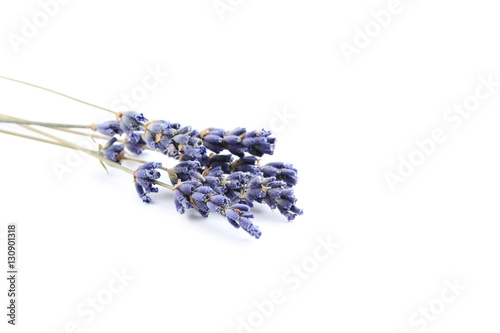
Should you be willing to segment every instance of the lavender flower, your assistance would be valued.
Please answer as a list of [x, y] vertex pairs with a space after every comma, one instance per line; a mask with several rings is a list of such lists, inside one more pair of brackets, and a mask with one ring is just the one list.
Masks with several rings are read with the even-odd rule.
[[231, 224], [237, 228], [240, 226], [253, 237], [259, 239], [262, 233], [259, 228], [252, 223], [249, 219], [255, 216], [249, 211], [251, 207], [241, 204], [235, 204], [226, 209], [225, 213], [227, 218]]
[[200, 133], [200, 136], [203, 140], [205, 146], [216, 153], [218, 153], [226, 149], [236, 156], [243, 157], [246, 152], [259, 157], [265, 154], [273, 155], [274, 151], [276, 139], [270, 136], [272, 132], [263, 130], [247, 132], [245, 128], [239, 127], [227, 132], [222, 129], [216, 128], [210, 128], [205, 130]]
[[205, 186], [209, 187], [219, 194], [225, 194], [226, 190], [225, 186], [226, 182], [224, 179], [224, 174], [222, 171], [221, 167], [217, 167], [212, 169], [206, 169], [202, 174], [196, 170], [190, 170], [189, 173], [191, 180], [201, 182]]
[[134, 180], [136, 189], [143, 202], [150, 203], [152, 199], [146, 194], [151, 193], [158, 193], [158, 188], [153, 186], [154, 184], [153, 180], [160, 178], [160, 173], [155, 169], [161, 168], [163, 164], [156, 162], [149, 162], [140, 166], [134, 173]]
[[100, 151], [103, 156], [110, 160], [120, 164], [123, 161], [125, 153], [124, 151], [124, 147], [121, 143], [116, 143], [117, 139], [116, 137], [112, 137], [105, 145]]
[[207, 151], [198, 135], [197, 131], [193, 130], [189, 126], [180, 128], [180, 124], [173, 124], [167, 121], [159, 120], [146, 123], [146, 128], [143, 137], [149, 147], [159, 150], [163, 154], [173, 158], [178, 159], [182, 156], [184, 160], [198, 160], [202, 158]]
[[237, 172], [239, 171], [244, 172], [248, 172], [252, 174], [259, 174], [261, 171], [259, 167], [258, 166], [258, 161], [256, 157], [254, 156], [246, 156], [236, 160], [233, 164], [232, 162], [231, 168], [232, 172]]
[[229, 198], [234, 202], [240, 202], [239, 197], [245, 187], [249, 182], [252, 178], [252, 174], [244, 172], [236, 172], [229, 175], [225, 178], [225, 189], [226, 187], [225, 195]]
[[266, 181], [263, 188], [266, 194], [266, 196], [261, 199], [260, 198], [255, 201], [260, 202], [264, 202], [272, 209], [277, 208], [281, 214], [287, 217], [288, 221], [294, 220], [297, 215], [302, 215], [303, 211], [295, 205], [297, 200], [294, 194], [293, 189], [287, 187], [286, 182], [277, 180], [272, 180], [273, 176]]
[[128, 134], [134, 131], [138, 131], [144, 128], [143, 122], [149, 121], [142, 115], [144, 114], [134, 111], [129, 111], [125, 112], [117, 112], [117, 118], [120, 122], [120, 126], [123, 131]]
[[120, 124], [118, 121], [106, 121], [106, 122], [95, 124], [96, 123], [91, 124], [91, 128], [92, 130], [104, 135], [109, 136], [111, 137], [115, 135], [119, 135], [123, 134], [123, 130], [121, 129]]
[[126, 143], [125, 146], [129, 151], [133, 153], [138, 155], [141, 154], [144, 149], [145, 145], [146, 147], [146, 142], [142, 139], [141, 134], [137, 132], [131, 132], [127, 135], [129, 136], [129, 142]]
[[128, 132], [127, 135], [129, 137], [130, 143], [135, 144], [140, 144], [138, 143], [145, 144], [145, 142], [142, 137], [142, 133], [141, 132], [133, 131], [132, 132]]
[[176, 185], [180, 181], [186, 181], [190, 179], [190, 171], [202, 172], [202, 168], [200, 162], [196, 161], [185, 161], [179, 163], [171, 169], [168, 169], [168, 174], [172, 185]]
[[285, 181], [290, 188], [294, 186], [298, 183], [297, 169], [294, 168], [292, 164], [288, 163], [278, 162], [272, 162], [267, 164], [260, 169], [265, 177], [276, 177], [276, 179]]
[[208, 217], [210, 212], [213, 212], [225, 216], [231, 224], [237, 228], [241, 226], [246, 231], [253, 237], [258, 238], [261, 236], [261, 231], [249, 220], [254, 216], [249, 212], [250, 207], [241, 204], [230, 206], [230, 200], [226, 197], [215, 192], [214, 190], [198, 181], [186, 181], [177, 184], [174, 188], [174, 193], [176, 208], [179, 213], [183, 214], [186, 209], [196, 209], [204, 218]]
[[212, 154], [209, 156], [205, 155], [200, 161], [202, 165], [207, 167], [208, 168], [213, 168], [220, 167], [223, 173], [230, 173], [231, 169], [231, 164], [233, 160], [233, 158], [231, 154]]
[[274, 177], [265, 178], [260, 175], [253, 175], [249, 173], [241, 172], [237, 172], [227, 176], [225, 185], [226, 189], [225, 195], [233, 201], [245, 204], [252, 207], [254, 202], [263, 203], [267, 204], [273, 210], [277, 208], [289, 221], [294, 219], [298, 215], [302, 215], [304, 212], [295, 205], [297, 200], [295, 197], [292, 189], [288, 188], [286, 182], [278, 180]]

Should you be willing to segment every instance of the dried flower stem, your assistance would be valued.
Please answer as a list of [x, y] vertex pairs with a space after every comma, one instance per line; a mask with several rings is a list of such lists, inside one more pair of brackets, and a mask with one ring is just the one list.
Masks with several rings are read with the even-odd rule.
[[[103, 135], [95, 133], [87, 133], [67, 128], [62, 128], [57, 127], [53, 128], [53, 129], [77, 135], [100, 139], [107, 140], [111, 139], [110, 138], [110, 137]], [[121, 142], [125, 141], [123, 140], [119, 141]]]
[[[73, 147], [63, 143], [49, 140], [28, 135], [9, 131], [0, 129], [0, 133], [2, 133], [10, 135], [24, 138], [32, 140], [49, 144], [67, 148], [69, 149], [76, 150]], [[141, 163], [142, 164], [147, 163], [147, 161], [125, 156], [124, 159], [133, 162]], [[166, 168], [160, 168], [166, 171], [168, 171], [168, 169]]]
[[[110, 140], [110, 137], [103, 135], [95, 133], [87, 133], [79, 131], [73, 130], [70, 128], [86, 128], [90, 129], [92, 127], [89, 125], [63, 124], [59, 123], [53, 123], [41, 122], [22, 120], [16, 118], [10, 117], [0, 116], [0, 122], [7, 123], [21, 124], [28, 125], [37, 125], [50, 128], [57, 130], [74, 134], [84, 136], [106, 140]], [[154, 151], [156, 150], [144, 145], [143, 148], [149, 150]], [[129, 143], [125, 140], [118, 140], [119, 142], [124, 143]]]
[[115, 114], [116, 114], [116, 112], [109, 109], [104, 108], [84, 101], [78, 99], [59, 92], [46, 88], [33, 84], [19, 80], [3, 76], [0, 76], [0, 78], [23, 84], [30, 86], [50, 92], [56, 94], [73, 100], [99, 109]]
[[34, 125], [46, 127], [50, 127], [71, 128], [86, 128], [90, 129], [91, 127], [90, 125], [72, 124], [51, 123], [47, 122], [29, 121], [25, 120], [7, 119], [0, 117], [0, 122], [5, 123], [23, 124], [26, 125]]

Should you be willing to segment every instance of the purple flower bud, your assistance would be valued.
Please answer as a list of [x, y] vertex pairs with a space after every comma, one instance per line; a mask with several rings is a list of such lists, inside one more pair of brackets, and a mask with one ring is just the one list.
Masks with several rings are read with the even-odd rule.
[[154, 184], [154, 180], [160, 178], [160, 173], [155, 169], [161, 168], [163, 164], [156, 162], [149, 162], [140, 166], [134, 173], [134, 179], [135, 185], [137, 192], [143, 201], [147, 203], [151, 203], [151, 198], [146, 193], [154, 193], [158, 192], [158, 188], [153, 186]]
[[138, 155], [142, 153], [146, 144], [146, 143], [138, 132], [130, 132], [129, 135], [130, 142], [126, 143], [125, 146], [129, 151], [133, 153]]
[[248, 172], [254, 174], [259, 174], [261, 171], [258, 166], [257, 163], [257, 158], [254, 156], [246, 156], [242, 158], [241, 158], [234, 162], [231, 166], [233, 172], [235, 171]]
[[298, 181], [297, 169], [294, 168], [292, 164], [280, 162], [274, 162], [266, 164], [261, 170], [265, 177], [276, 177], [276, 179], [285, 181], [288, 187], [292, 187], [296, 185]]
[[191, 198], [195, 201], [205, 202], [207, 199], [208, 198], [207, 195], [199, 192], [196, 192], [192, 194]]
[[118, 121], [106, 121], [106, 122], [95, 124], [91, 124], [91, 128], [92, 130], [104, 135], [112, 137], [112, 136], [119, 135], [123, 134], [123, 130], [121, 129], [120, 124]]
[[193, 180], [198, 181], [202, 183], [205, 183], [206, 180], [201, 173], [200, 173], [196, 171], [192, 170], [188, 172], [191, 180]]
[[117, 139], [118, 138], [114, 137], [109, 140], [101, 150], [100, 152], [103, 156], [112, 161], [121, 164], [124, 158], [124, 147], [121, 143], [116, 143]]
[[185, 161], [179, 163], [168, 171], [169, 177], [172, 185], [176, 185], [178, 181], [186, 181], [191, 178], [190, 171], [193, 171], [201, 173], [202, 169], [201, 164], [197, 161]]
[[257, 226], [254, 225], [249, 219], [244, 217], [240, 217], [239, 222], [240, 226], [252, 236], [258, 239], [260, 238], [262, 233]]
[[232, 155], [228, 154], [223, 154], [225, 155], [213, 155], [209, 157], [208, 156], [204, 156], [200, 161], [202, 165], [207, 167], [209, 168], [213, 168], [220, 167], [223, 173], [229, 173], [231, 168], [231, 163], [233, 159]]
[[144, 126], [143, 122], [149, 121], [142, 115], [144, 114], [134, 111], [126, 111], [128, 112], [118, 113], [117, 117], [120, 121], [120, 126], [123, 131], [128, 134], [133, 131], [137, 131], [143, 128]]
[[195, 192], [196, 187], [203, 185], [200, 182], [196, 181], [187, 181], [176, 185], [178, 191], [185, 195], [190, 195]]
[[225, 148], [221, 145], [224, 138], [216, 135], [207, 134], [209, 135], [204, 136], [204, 138], [203, 138], [206, 143], [209, 143], [215, 145], [220, 145], [220, 150], [215, 152], [217, 152], [217, 153], [223, 150]]
[[223, 140], [225, 144], [231, 145], [235, 145], [241, 142], [242, 141], [240, 137], [235, 135], [226, 135]]
[[246, 132], [246, 128], [237, 128], [226, 133], [224, 130], [216, 128], [210, 128], [201, 132], [200, 135], [207, 149], [214, 151], [215, 153], [219, 153], [225, 149], [229, 150], [231, 153], [243, 158], [246, 152], [256, 156], [263, 156], [264, 154], [268, 154], [272, 155], [274, 152], [275, 138], [270, 137], [271, 132], [266, 130]]
[[141, 199], [146, 203], [150, 203], [151, 202], [151, 198], [148, 196], [147, 196], [145, 191], [143, 187], [137, 183], [135, 183], [135, 187], [138, 194]]
[[177, 211], [181, 214], [185, 213], [185, 209], [189, 209], [193, 207], [192, 206], [188, 199], [180, 192], [179, 191], [175, 191], [174, 194], [174, 200], [176, 207]]
[[209, 201], [215, 204], [215, 205], [223, 207], [229, 204], [229, 201], [225, 196], [221, 195], [214, 195], [209, 198]]
[[210, 188], [206, 186], [201, 186], [197, 188], [196, 191], [200, 193], [207, 194], [207, 195], [210, 194], [215, 194], [213, 190]]
[[238, 127], [228, 132], [227, 134], [231, 136], [239, 136], [245, 133], [246, 131], [246, 129], [241, 127]]
[[211, 188], [207, 186], [203, 186], [199, 181], [186, 181], [178, 184], [174, 187], [174, 199], [177, 211], [182, 214], [188, 209], [193, 208], [199, 212], [201, 216], [206, 217], [212, 212], [225, 216], [230, 223], [237, 228], [241, 227], [255, 238], [259, 238], [261, 234], [260, 230], [249, 220], [254, 215], [249, 212], [249, 207], [245, 205], [241, 204], [230, 206], [230, 200], [226, 196], [218, 194]]

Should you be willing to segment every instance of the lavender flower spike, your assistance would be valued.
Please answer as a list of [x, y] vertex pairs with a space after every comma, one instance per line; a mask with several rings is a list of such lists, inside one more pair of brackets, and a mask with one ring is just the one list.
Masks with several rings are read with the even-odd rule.
[[161, 168], [163, 164], [156, 162], [149, 162], [142, 165], [135, 171], [133, 175], [136, 189], [143, 202], [150, 203], [152, 199], [146, 194], [151, 193], [158, 193], [158, 188], [153, 186], [154, 184], [153, 180], [160, 178], [160, 173], [155, 169]]

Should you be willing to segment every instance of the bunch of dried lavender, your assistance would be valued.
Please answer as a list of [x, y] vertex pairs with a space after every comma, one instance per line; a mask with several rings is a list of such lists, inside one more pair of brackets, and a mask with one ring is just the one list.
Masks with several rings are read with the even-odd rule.
[[[255, 203], [264, 203], [272, 209], [278, 209], [289, 221], [302, 214], [302, 210], [297, 207], [293, 188], [298, 182], [297, 171], [291, 164], [280, 162], [272, 162], [262, 166], [257, 158], [274, 153], [276, 140], [269, 131], [263, 130], [248, 131], [244, 128], [239, 127], [229, 131], [218, 128], [208, 128], [201, 131], [164, 120], [149, 121], [143, 114], [136, 111], [118, 112], [99, 107], [115, 115], [115, 119], [87, 125], [59, 124], [25, 120], [0, 114], [0, 122], [16, 123], [25, 128], [52, 139], [48, 140], [3, 130], [0, 132], [80, 150], [111, 166], [116, 167], [133, 175], [135, 188], [140, 198], [148, 204], [152, 201], [150, 194], [159, 192], [158, 186], [173, 190], [177, 211], [182, 214], [188, 209], [194, 209], [204, 217], [208, 217], [210, 212], [222, 215], [236, 228], [241, 228], [257, 239], [261, 236], [261, 230], [250, 221], [254, 216], [250, 211]], [[94, 151], [85, 149], [51, 134], [35, 129], [34, 125], [108, 140], [105, 144]], [[141, 160], [131, 156], [141, 154], [144, 149], [153, 150], [179, 161], [173, 168], [165, 168], [158, 162]], [[140, 163], [139, 167], [134, 171], [122, 166], [124, 160]], [[161, 175], [160, 170], [166, 170], [172, 186], [159, 181]], [[96, 106], [39, 86], [11, 79], [11, 80], [44, 89], [92, 106]], [[74, 131], [75, 128], [91, 129], [94, 133]], [[230, 154], [221, 154], [227, 150]], [[235, 162], [233, 156], [239, 157]]]

